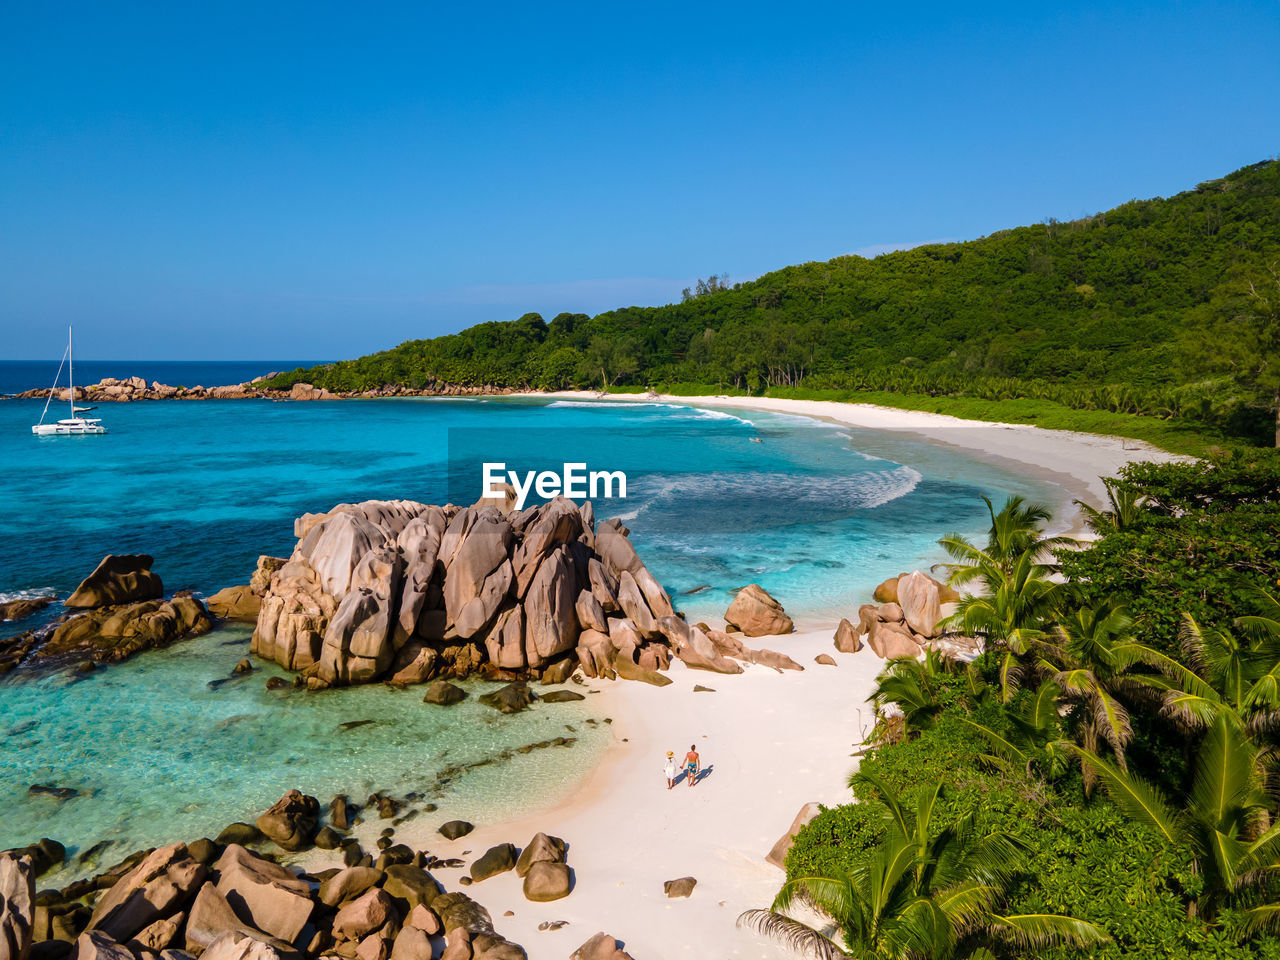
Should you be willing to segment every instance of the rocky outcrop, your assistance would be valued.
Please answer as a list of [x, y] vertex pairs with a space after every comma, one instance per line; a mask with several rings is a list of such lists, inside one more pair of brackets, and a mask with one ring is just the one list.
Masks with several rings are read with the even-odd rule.
[[739, 591], [725, 614], [726, 624], [750, 637], [792, 633], [794, 629], [793, 621], [785, 612], [781, 604], [758, 585], [752, 584]]
[[766, 856], [766, 861], [785, 871], [785, 858], [800, 830], [821, 812], [821, 806], [815, 802], [805, 804], [797, 814], [788, 830], [775, 844]]
[[[74, 400], [98, 403], [172, 399], [185, 400], [220, 400], [253, 399], [288, 400], [325, 400], [355, 398], [422, 397], [435, 396], [487, 396], [508, 394], [517, 391], [516, 387], [493, 384], [456, 384], [434, 378], [421, 388], [389, 385], [358, 391], [333, 391], [302, 382], [286, 388], [265, 387], [264, 382], [278, 375], [273, 373], [244, 383], [206, 387], [202, 385], [174, 386], [153, 381], [149, 384], [141, 377], [124, 378], [105, 378], [95, 384], [74, 388]], [[18, 398], [45, 400], [49, 395], [48, 387], [32, 389], [13, 395]], [[52, 392], [55, 399], [65, 403], [72, 399], [72, 390], [60, 388]]]
[[48, 667], [88, 661], [97, 664], [118, 662], [142, 651], [166, 646], [180, 639], [203, 634], [212, 628], [213, 621], [203, 603], [189, 593], [181, 593], [168, 600], [156, 600], [101, 607], [65, 618], [49, 630], [43, 643], [33, 646], [29, 661], [33, 666]]
[[32, 941], [35, 896], [34, 873], [30, 861], [11, 853], [0, 854], [0, 958], [7, 960], [27, 960]]
[[295, 521], [296, 546], [291, 556], [269, 575], [252, 641], [253, 653], [303, 674], [312, 689], [388, 679], [399, 684], [462, 677], [477, 671], [493, 679], [566, 677], [578, 659], [590, 675], [615, 676], [613, 663], [620, 650], [636, 665], [652, 670], [666, 669], [671, 655], [656, 620], [673, 615], [670, 598], [640, 561], [620, 524], [613, 520], [595, 526], [592, 507], [561, 498], [514, 513], [486, 502], [474, 507], [431, 506], [409, 501], [375, 501], [341, 505], [325, 514], [307, 514]]
[[839, 652], [848, 653], [857, 653], [862, 647], [860, 633], [848, 619], [842, 619], [839, 624], [834, 637], [834, 646]]
[[94, 907], [87, 930], [100, 932], [118, 943], [126, 943], [151, 925], [184, 909], [205, 881], [208, 869], [190, 856], [185, 844], [177, 843], [150, 852], [140, 863], [108, 889]]
[[206, 605], [212, 615], [219, 618], [256, 623], [261, 607], [261, 596], [255, 595], [247, 584], [223, 588], [207, 598]]
[[224, 588], [208, 598], [207, 604], [211, 613], [220, 618], [256, 623], [261, 610], [262, 600], [270, 588], [272, 576], [286, 565], [287, 559], [261, 555], [258, 559], [256, 568], [248, 584]]
[[876, 624], [868, 638], [868, 645], [875, 654], [883, 659], [893, 659], [903, 657], [918, 657], [923, 649], [913, 636], [909, 628], [904, 622], [882, 621]]
[[305, 795], [294, 789], [289, 791], [262, 815], [257, 818], [256, 827], [268, 838], [286, 850], [295, 851], [306, 849], [312, 845], [318, 827], [319, 801], [314, 797]]
[[255, 928], [283, 941], [293, 942], [298, 939], [309, 919], [313, 908], [310, 886], [287, 870], [252, 853], [240, 845], [232, 844], [227, 847], [213, 867], [218, 876], [217, 888], [238, 916]]
[[898, 579], [898, 605], [901, 609], [903, 618], [914, 634], [930, 638], [935, 634], [938, 621], [941, 616], [940, 584], [918, 571]]
[[289, 394], [289, 399], [306, 401], [311, 400], [329, 400], [338, 399], [337, 395], [324, 388], [318, 388], [310, 384], [300, 382], [292, 385]]
[[[361, 866], [320, 870], [316, 876], [283, 866], [239, 844], [204, 840], [136, 852], [100, 876], [78, 880], [63, 888], [34, 893], [34, 870], [26, 857], [0, 853], [0, 959], [13, 960], [203, 960], [301, 960], [325, 956], [345, 960], [432, 960], [433, 937], [444, 936], [448, 950], [472, 960], [527, 960], [524, 949], [498, 933], [486, 908], [462, 893], [446, 893], [421, 864], [461, 865], [459, 861], [442, 862], [398, 844], [384, 851], [384, 857], [400, 850], [406, 861], [380, 867]], [[516, 848], [504, 844], [489, 851], [472, 868], [481, 877], [514, 867]], [[25, 848], [45, 850], [53, 840]], [[558, 865], [566, 871], [561, 842]]]
[[148, 555], [107, 555], [94, 570], [63, 603], [67, 608], [94, 608], [155, 599], [163, 596], [163, 587], [159, 576], [150, 570], [154, 559]]
[[[864, 604], [859, 609], [859, 621], [854, 635], [859, 641], [864, 638], [875, 654], [885, 659], [919, 656], [926, 648], [938, 648], [947, 656], [971, 659], [980, 651], [980, 644], [970, 638], [942, 635], [939, 625], [944, 616], [943, 606], [959, 599], [959, 594], [951, 587], [920, 571], [913, 571], [885, 581], [876, 588], [874, 595], [879, 604]], [[848, 621], [842, 621], [841, 628], [844, 633], [844, 642], [848, 645], [850, 632], [844, 629]], [[840, 636], [838, 632], [836, 645], [840, 648]]]
[[[901, 580], [913, 574], [902, 573], [897, 576], [884, 581], [876, 587], [873, 593], [873, 598], [877, 604], [896, 603], [901, 602], [898, 593]], [[919, 571], [913, 573], [925, 577], [937, 586], [939, 593], [939, 602], [943, 604], [958, 602], [961, 595], [952, 587], [930, 576]]]

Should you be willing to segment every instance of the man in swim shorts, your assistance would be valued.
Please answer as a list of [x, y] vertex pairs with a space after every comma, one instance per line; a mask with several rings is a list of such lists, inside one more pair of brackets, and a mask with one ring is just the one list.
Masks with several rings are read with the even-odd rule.
[[700, 762], [700, 758], [696, 750], [695, 745], [691, 745], [685, 759], [686, 777], [688, 785], [691, 787], [695, 785]]

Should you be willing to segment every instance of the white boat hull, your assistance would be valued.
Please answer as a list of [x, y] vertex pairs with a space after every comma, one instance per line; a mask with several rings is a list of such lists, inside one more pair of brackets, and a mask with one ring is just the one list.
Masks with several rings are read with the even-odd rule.
[[98, 435], [107, 433], [107, 429], [97, 421], [91, 420], [78, 419], [74, 420], [60, 421], [50, 424], [38, 424], [32, 426], [32, 433], [37, 436], [59, 436]]

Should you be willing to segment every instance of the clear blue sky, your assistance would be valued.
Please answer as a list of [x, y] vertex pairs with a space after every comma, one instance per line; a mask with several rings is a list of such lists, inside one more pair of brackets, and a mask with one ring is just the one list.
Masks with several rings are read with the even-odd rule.
[[701, 274], [746, 279], [781, 265], [940, 239], [970, 239], [1015, 224], [1083, 216], [1135, 197], [1170, 194], [1280, 152], [1280, 3], [1060, 4], [646, 4], [6, 3], [0, 6], [0, 360], [57, 356], [68, 321], [77, 323], [77, 351], [85, 358], [235, 359], [342, 358], [491, 319], [668, 302]]

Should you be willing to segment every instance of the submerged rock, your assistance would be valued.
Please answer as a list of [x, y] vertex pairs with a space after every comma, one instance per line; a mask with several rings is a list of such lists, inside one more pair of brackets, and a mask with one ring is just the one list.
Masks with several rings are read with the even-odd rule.
[[461, 820], [453, 820], [445, 823], [438, 829], [438, 832], [447, 839], [452, 840], [458, 839], [470, 833], [475, 827], [469, 822]]
[[517, 713], [525, 709], [538, 698], [532, 691], [526, 681], [514, 681], [496, 691], [483, 695], [479, 699], [480, 703], [498, 710], [505, 714]]
[[542, 695], [540, 699], [545, 703], [559, 703], [566, 702], [581, 701], [585, 699], [585, 695], [569, 690], [556, 690]]
[[55, 597], [37, 597], [39, 598], [19, 599], [0, 603], [0, 622], [22, 620], [44, 609], [54, 602]]
[[422, 702], [438, 705], [451, 705], [462, 701], [467, 695], [463, 689], [447, 681], [439, 680], [432, 682], [428, 687]]

